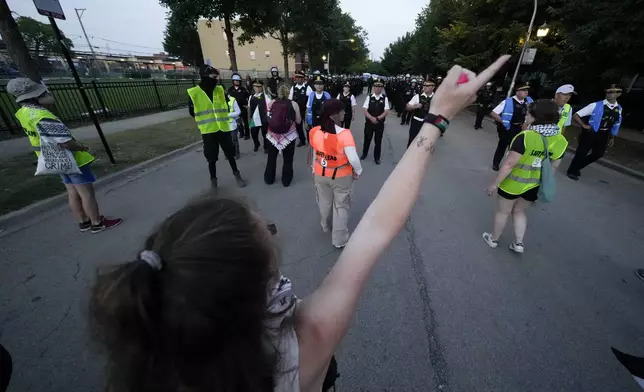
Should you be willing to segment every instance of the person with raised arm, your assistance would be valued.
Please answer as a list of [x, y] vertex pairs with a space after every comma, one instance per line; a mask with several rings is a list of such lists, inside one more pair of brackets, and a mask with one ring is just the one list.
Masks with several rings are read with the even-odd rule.
[[[177, 391], [248, 392], [321, 392], [336, 348], [347, 333], [366, 284], [377, 261], [404, 225], [418, 196], [438, 139], [453, 117], [474, 99], [476, 93], [510, 57], [504, 55], [479, 75], [458, 66], [453, 66], [434, 95], [425, 123], [368, 208], [335, 264], [319, 287], [309, 296], [300, 300], [293, 294], [291, 282], [280, 274], [278, 255], [268, 227], [260, 216], [239, 200], [209, 196], [192, 202], [165, 220], [148, 238], [135, 258], [123, 264], [110, 266], [99, 274], [93, 285], [89, 311], [91, 332], [107, 354], [107, 373], [105, 390], [122, 392]], [[459, 84], [459, 77], [468, 80]]]

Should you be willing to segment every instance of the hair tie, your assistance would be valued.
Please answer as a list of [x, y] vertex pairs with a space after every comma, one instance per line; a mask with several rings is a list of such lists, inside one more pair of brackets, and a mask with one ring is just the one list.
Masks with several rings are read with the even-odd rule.
[[162, 268], [162, 261], [160, 257], [156, 252], [148, 250], [143, 250], [139, 255], [140, 260], [144, 261], [146, 263], [151, 267], [156, 270], [161, 270]]

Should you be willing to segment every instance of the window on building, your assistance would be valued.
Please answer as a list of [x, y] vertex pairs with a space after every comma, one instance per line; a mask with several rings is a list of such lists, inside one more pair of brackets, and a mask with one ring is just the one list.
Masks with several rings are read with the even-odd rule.
[[265, 56], [266, 58], [270, 58], [270, 51], [265, 51]]
[[255, 51], [251, 51], [250, 50], [249, 55], [250, 60], [256, 60], [256, 56]]

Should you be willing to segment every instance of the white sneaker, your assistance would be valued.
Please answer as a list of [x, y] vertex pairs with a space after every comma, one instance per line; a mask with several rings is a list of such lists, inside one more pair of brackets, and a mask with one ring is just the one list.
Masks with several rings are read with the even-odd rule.
[[514, 241], [510, 244], [509, 248], [513, 251], [520, 254], [524, 253], [524, 246], [522, 243], [518, 243], [515, 241]]
[[496, 241], [492, 240], [492, 235], [493, 234], [485, 232], [487, 233], [483, 233], [482, 237], [487, 244], [492, 248], [497, 248], [498, 246], [498, 241]]

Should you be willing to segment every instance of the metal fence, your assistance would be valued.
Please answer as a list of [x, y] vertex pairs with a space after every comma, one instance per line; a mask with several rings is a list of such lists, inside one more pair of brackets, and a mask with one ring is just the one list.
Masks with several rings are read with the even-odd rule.
[[[91, 81], [83, 83], [83, 87], [91, 103], [92, 108], [101, 121], [105, 121], [130, 116], [168, 110], [187, 105], [188, 96], [185, 91], [199, 82], [194, 79], [163, 81], [156, 80], [136, 81]], [[69, 127], [91, 123], [88, 111], [82, 100], [78, 86], [74, 83], [49, 83], [48, 88], [56, 100], [56, 113]], [[19, 108], [14, 99], [6, 90], [6, 86], [0, 86], [0, 139], [23, 135], [22, 130], [14, 114]]]

